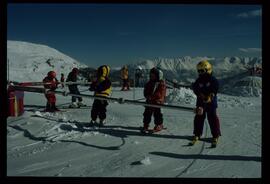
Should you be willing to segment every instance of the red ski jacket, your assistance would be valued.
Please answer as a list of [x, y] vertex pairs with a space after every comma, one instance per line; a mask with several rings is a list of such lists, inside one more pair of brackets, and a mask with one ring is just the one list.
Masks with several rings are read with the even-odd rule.
[[151, 80], [147, 82], [144, 88], [144, 95], [146, 99], [146, 102], [152, 104], [164, 104], [165, 100], [166, 92], [166, 86], [165, 81], [161, 80], [157, 82], [151, 81]]
[[45, 83], [52, 83], [50, 84], [44, 84], [44, 87], [47, 89], [49, 89], [53, 91], [57, 88], [58, 82], [59, 81], [55, 78], [49, 78], [48, 76], [44, 78], [43, 81]]

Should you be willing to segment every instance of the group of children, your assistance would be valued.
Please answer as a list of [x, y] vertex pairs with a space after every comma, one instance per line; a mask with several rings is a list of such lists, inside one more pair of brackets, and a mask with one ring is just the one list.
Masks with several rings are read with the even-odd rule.
[[[197, 67], [198, 77], [192, 86], [193, 91], [197, 96], [194, 121], [194, 127], [193, 132], [194, 136], [190, 144], [194, 144], [202, 137], [204, 122], [206, 115], [211, 129], [212, 138], [212, 146], [216, 146], [220, 134], [221, 136], [219, 119], [217, 115], [217, 95], [219, 84], [216, 78], [212, 74], [212, 65], [206, 60], [197, 63]], [[150, 70], [150, 80], [144, 85], [144, 96], [147, 104], [164, 104], [166, 93], [166, 84], [161, 70], [155, 67]], [[89, 90], [94, 92], [94, 96], [105, 97], [109, 97], [111, 93], [112, 87], [109, 77], [110, 68], [106, 64], [97, 68], [97, 76], [90, 86]], [[163, 129], [163, 115], [160, 108], [152, 107], [145, 107], [145, 110], [143, 114], [143, 131], [148, 131], [152, 116], [154, 116], [154, 131], [159, 131]], [[44, 85], [45, 88], [50, 89], [48, 93], [45, 95], [48, 101], [47, 104], [46, 109], [50, 111], [58, 110], [55, 106], [55, 96], [53, 92], [57, 87], [58, 82], [56, 78], [56, 72], [51, 71], [43, 81], [46, 82], [51, 82], [51, 84]], [[106, 108], [108, 104], [107, 100], [95, 99], [92, 106], [91, 113], [91, 124], [96, 123], [98, 117], [100, 125], [104, 124], [106, 117]], [[77, 76], [79, 71], [76, 67], [69, 75], [67, 81], [77, 81]], [[76, 85], [69, 85], [70, 93], [80, 94]], [[79, 101], [77, 105], [82, 105], [82, 99], [78, 98]], [[75, 105], [76, 98], [72, 97], [73, 104]]]

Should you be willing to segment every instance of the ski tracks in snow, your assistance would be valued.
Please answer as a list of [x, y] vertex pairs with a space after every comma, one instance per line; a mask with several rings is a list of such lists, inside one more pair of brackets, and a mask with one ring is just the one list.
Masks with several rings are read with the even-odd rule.
[[[187, 174], [189, 173], [189, 169], [194, 165], [197, 160], [198, 159], [193, 159], [189, 165], [182, 171], [177, 175], [174, 177], [180, 177], [184, 174], [187, 173]], [[203, 141], [201, 148], [199, 152], [198, 154], [197, 152], [197, 155], [201, 155], [203, 153], [205, 146], [205, 141]], [[207, 137], [208, 133], [208, 126], [204, 126], [206, 127], [205, 139]], [[196, 146], [195, 144], [194, 146]]]

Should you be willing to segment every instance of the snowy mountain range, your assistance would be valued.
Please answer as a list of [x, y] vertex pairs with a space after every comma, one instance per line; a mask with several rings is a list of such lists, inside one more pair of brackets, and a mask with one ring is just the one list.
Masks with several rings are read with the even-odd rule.
[[57, 50], [52, 48], [45, 45], [35, 44], [26, 42], [16, 41], [7, 41], [7, 53], [9, 72], [9, 80], [21, 82], [26, 81], [41, 81], [47, 74], [50, 70], [54, 70], [57, 74], [57, 78], [60, 79], [60, 75], [62, 72], [66, 76], [71, 71], [73, 67], [84, 68], [88, 65], [83, 64], [68, 56], [62, 53]]
[[192, 82], [197, 76], [196, 66], [198, 62], [205, 59], [209, 61], [213, 65], [213, 69], [216, 77], [220, 79], [230, 77], [237, 74], [247, 71], [247, 67], [257, 65], [261, 66], [262, 62], [262, 57], [226, 57], [222, 58], [202, 57], [194, 57], [186, 56], [179, 58], [159, 58], [152, 60], [144, 60], [134, 64], [128, 65], [132, 73], [135, 69], [139, 66], [144, 69], [150, 69], [155, 66], [159, 67], [163, 70], [165, 78], [171, 79], [175, 78], [179, 81], [188, 82]]
[[262, 93], [262, 81], [261, 77], [250, 76], [249, 68], [256, 66], [262, 67], [262, 57], [226, 57], [222, 58], [200, 57], [191, 57], [187, 56], [180, 58], [159, 58], [152, 60], [145, 60], [134, 64], [128, 65], [132, 77], [136, 68], [141, 67], [145, 73], [146, 76], [148, 76], [149, 69], [154, 67], [158, 67], [162, 70], [164, 74], [164, 78], [171, 80], [175, 79], [179, 82], [185, 84], [190, 84], [195, 81], [198, 76], [196, 69], [196, 65], [201, 61], [206, 59], [212, 64], [213, 68], [213, 72], [215, 76], [219, 79], [220, 85], [220, 90], [219, 92], [232, 95], [239, 96], [253, 96], [260, 97]]
[[[179, 58], [157, 58], [153, 60], [142, 60], [128, 65], [130, 77], [130, 79], [134, 79], [134, 71], [139, 66], [144, 70], [146, 78], [150, 69], [156, 66], [162, 69], [165, 79], [176, 79], [180, 82], [188, 84], [194, 82], [198, 75], [197, 76], [196, 66], [199, 61], [207, 59], [213, 65], [214, 75], [220, 80], [221, 86], [221, 92], [234, 95], [255, 96], [261, 96], [261, 78], [248, 77], [248, 72], [247, 68], [255, 66], [262, 66], [262, 57], [227, 57], [223, 58], [203, 57], [194, 57], [186, 56]], [[45, 45], [36, 44], [18, 41], [7, 41], [7, 52], [9, 72], [9, 80], [21, 82], [25, 81], [41, 81], [51, 69], [52, 70], [56, 71], [58, 80], [60, 78], [60, 74], [63, 73], [66, 77], [73, 67], [84, 68], [86, 72], [84, 76], [88, 77], [87, 73], [89, 69], [94, 70], [86, 65], [81, 63], [70, 57], [52, 48]], [[111, 70], [111, 79], [114, 81], [120, 79], [120, 70]], [[242, 82], [240, 81], [250, 81], [248, 82]], [[237, 85], [241, 83], [241, 87]]]

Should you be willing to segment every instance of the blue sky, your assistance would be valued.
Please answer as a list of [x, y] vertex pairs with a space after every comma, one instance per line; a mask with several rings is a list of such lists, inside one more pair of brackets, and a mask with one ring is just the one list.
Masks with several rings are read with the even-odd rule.
[[8, 4], [8, 9], [7, 40], [13, 40], [24, 41], [41, 44], [45, 44], [58, 50], [72, 57], [81, 62], [94, 67], [104, 64], [108, 64], [112, 66], [116, 66], [137, 61], [141, 59], [151, 59], [159, 57], [165, 57], [170, 58], [186, 56], [211, 56], [215, 57], [236, 56], [261, 56], [261, 47], [262, 27], [261, 6], [257, 5], [208, 5], [160, 4]]

